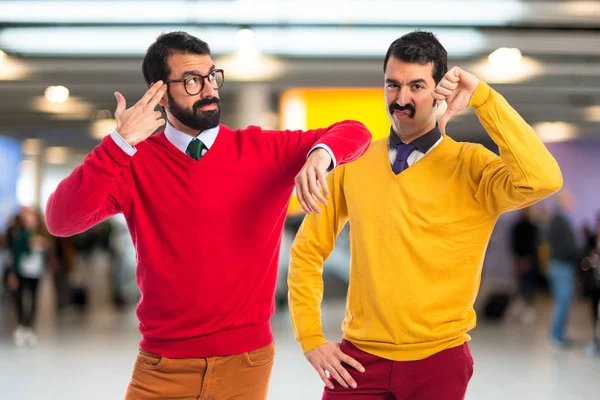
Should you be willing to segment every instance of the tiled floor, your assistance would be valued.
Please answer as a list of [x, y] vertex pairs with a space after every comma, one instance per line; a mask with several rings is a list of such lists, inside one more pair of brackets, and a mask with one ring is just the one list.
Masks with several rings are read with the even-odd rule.
[[[11, 327], [3, 326], [0, 341], [0, 400], [32, 399], [90, 400], [121, 399], [128, 382], [139, 339], [136, 319], [131, 311], [121, 314], [97, 310], [87, 316], [68, 315], [60, 321], [53, 321], [48, 316], [40, 319], [40, 345], [36, 348], [16, 348], [9, 337]], [[584, 400], [600, 399], [600, 358], [588, 358], [583, 351], [584, 342], [591, 334], [586, 305], [580, 304], [572, 319], [571, 335], [579, 340], [580, 345], [566, 352], [553, 351], [546, 342], [546, 324], [549, 302], [542, 298], [539, 303], [542, 316], [534, 327], [526, 327], [513, 323], [489, 324], [482, 323], [474, 330], [471, 345], [476, 364], [467, 399], [503, 400], [508, 399], [547, 400]], [[322, 386], [319, 378], [306, 361], [294, 339], [287, 312], [276, 314], [273, 321], [277, 349], [276, 360], [271, 383], [269, 399], [303, 400], [320, 398]], [[324, 320], [328, 339], [340, 339], [339, 327], [343, 314], [343, 302], [333, 300], [324, 308]], [[11, 319], [5, 314], [0, 320], [7, 321]], [[42, 309], [48, 308], [48, 304], [43, 304]]]

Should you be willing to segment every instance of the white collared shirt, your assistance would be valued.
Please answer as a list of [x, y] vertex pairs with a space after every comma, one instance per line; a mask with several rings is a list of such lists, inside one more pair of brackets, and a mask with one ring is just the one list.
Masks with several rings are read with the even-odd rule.
[[[190, 143], [195, 138], [178, 130], [168, 123], [167, 124], [164, 132], [167, 139], [176, 147], [185, 154]], [[196, 136], [197, 139], [201, 140], [205, 147], [202, 151], [202, 157], [211, 148], [215, 141], [219, 132], [219, 126], [203, 131]]]
[[[408, 166], [410, 166], [422, 158], [440, 144], [443, 139], [442, 135], [433, 145], [427, 152], [428, 153], [423, 153], [419, 150], [415, 150], [408, 155], [407, 162]], [[395, 147], [389, 149], [389, 154], [391, 165], [393, 165], [396, 159], [397, 151]]]

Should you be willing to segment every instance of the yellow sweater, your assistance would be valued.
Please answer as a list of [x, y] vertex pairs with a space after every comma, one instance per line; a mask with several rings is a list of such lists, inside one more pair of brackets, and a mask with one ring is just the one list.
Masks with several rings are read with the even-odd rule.
[[386, 138], [375, 142], [361, 159], [337, 168], [327, 177], [331, 193], [328, 206], [322, 208], [323, 213], [306, 216], [292, 247], [288, 279], [290, 312], [296, 337], [306, 352], [326, 342], [322, 332], [320, 304], [323, 296], [322, 265], [333, 249], [337, 235], [346, 222], [350, 221], [351, 254], [350, 279], [345, 319], [342, 326], [344, 337], [363, 351], [388, 359], [401, 361], [422, 359], [470, 340], [468, 331], [476, 326], [476, 317], [473, 306], [479, 288], [484, 253], [497, 218], [501, 213], [527, 206], [557, 191], [562, 185], [562, 175], [556, 162], [533, 130], [499, 94], [482, 81], [470, 101], [483, 126], [499, 147], [500, 158], [480, 145], [457, 142], [447, 136], [423, 158], [398, 175], [392, 173]]

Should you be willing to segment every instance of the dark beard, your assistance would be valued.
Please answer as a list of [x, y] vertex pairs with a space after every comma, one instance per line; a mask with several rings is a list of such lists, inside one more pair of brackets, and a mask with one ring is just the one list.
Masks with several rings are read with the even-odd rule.
[[[216, 97], [205, 98], [198, 101], [193, 105], [192, 110], [186, 109], [178, 105], [171, 95], [167, 91], [169, 110], [174, 117], [184, 125], [190, 128], [201, 132], [218, 126], [220, 121], [220, 100]], [[199, 108], [209, 104], [216, 104], [217, 106], [216, 110], [204, 111], [199, 110]]]

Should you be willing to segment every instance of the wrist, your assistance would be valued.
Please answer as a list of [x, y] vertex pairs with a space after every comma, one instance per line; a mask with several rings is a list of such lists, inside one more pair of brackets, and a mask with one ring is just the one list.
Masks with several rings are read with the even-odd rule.
[[476, 108], [480, 107], [486, 103], [493, 95], [492, 89], [482, 80], [478, 80], [478, 83], [470, 97], [468, 106], [471, 107]]
[[308, 353], [309, 351], [313, 350], [322, 345], [328, 343], [328, 341], [322, 336], [313, 336], [311, 337], [305, 338], [300, 341], [300, 344], [302, 348], [304, 354]]
[[326, 168], [328, 168], [331, 164], [333, 160], [329, 152], [325, 149], [320, 147], [315, 149], [311, 152], [311, 156], [315, 157], [318, 161], [320, 165], [322, 165]]
[[123, 131], [118, 128], [117, 127], [116, 132], [129, 146], [134, 147], [138, 142], [133, 139], [132, 134], [126, 131]]

